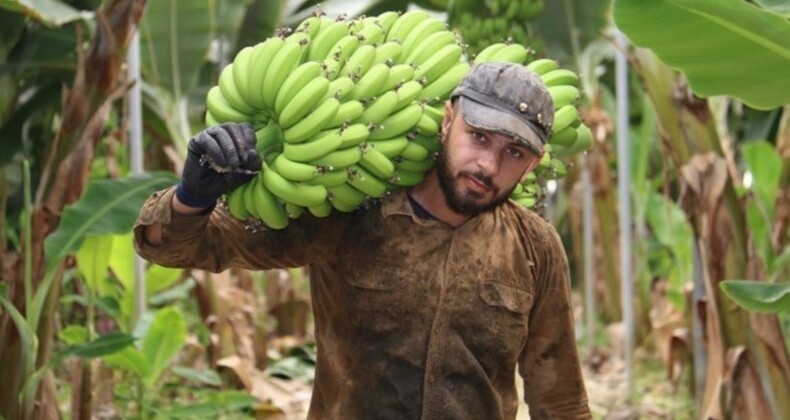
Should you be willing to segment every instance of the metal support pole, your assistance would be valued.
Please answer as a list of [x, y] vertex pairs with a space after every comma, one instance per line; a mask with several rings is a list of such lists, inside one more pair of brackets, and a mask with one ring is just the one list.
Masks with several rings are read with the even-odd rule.
[[624, 347], [626, 370], [627, 397], [630, 402], [633, 396], [633, 362], [634, 328], [632, 264], [632, 222], [630, 200], [630, 155], [629, 132], [629, 95], [628, 64], [626, 55], [627, 42], [623, 34], [618, 31], [616, 35], [616, 40], [621, 47], [616, 56], [616, 74], [617, 136], [618, 166], [618, 183], [620, 251], [621, 299], [625, 335], [624, 340]]
[[[140, 42], [139, 32], [134, 34], [127, 52], [127, 62], [130, 79], [135, 81], [128, 94], [128, 116], [130, 159], [130, 163], [132, 175], [137, 176], [144, 174], [142, 135], [142, 112], [140, 62]], [[135, 289], [135, 321], [146, 311], [146, 305], [145, 265], [142, 258], [135, 253], [134, 257]]]
[[583, 233], [584, 253], [583, 260], [585, 307], [586, 335], [587, 348], [590, 352], [594, 347], [595, 324], [595, 301], [594, 274], [593, 263], [594, 259], [593, 250], [594, 245], [593, 230], [593, 197], [591, 180], [586, 155], [582, 159], [581, 177], [583, 200]]

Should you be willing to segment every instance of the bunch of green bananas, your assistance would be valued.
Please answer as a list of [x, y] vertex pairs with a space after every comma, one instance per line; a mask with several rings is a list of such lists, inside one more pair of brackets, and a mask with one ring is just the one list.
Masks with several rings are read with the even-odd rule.
[[534, 19], [544, 10], [544, 0], [452, 0], [448, 6], [448, 20], [451, 27], [459, 31], [471, 55], [480, 51], [489, 45], [507, 38], [514, 42], [522, 44], [529, 44], [535, 49], [534, 40], [529, 36], [527, 22]]
[[579, 78], [576, 73], [559, 67], [556, 61], [546, 58], [526, 62], [528, 55], [527, 49], [522, 45], [510, 43], [497, 43], [488, 46], [475, 57], [474, 63], [497, 61], [503, 61], [522, 64], [539, 76], [547, 87], [554, 103], [555, 115], [545, 154], [533, 173], [528, 176], [514, 191], [511, 198], [523, 205], [533, 208], [542, 198], [542, 190], [538, 183], [538, 179], [557, 179], [566, 175], [567, 170], [562, 160], [591, 148], [593, 137], [590, 129], [580, 121], [577, 105], [580, 98]]
[[306, 19], [291, 33], [285, 31], [254, 46], [244, 48], [220, 74], [218, 85], [211, 88], [207, 95], [206, 123], [210, 126], [230, 121], [253, 123], [258, 141], [256, 146], [264, 161], [261, 171], [253, 181], [231, 192], [226, 199], [230, 212], [239, 219], [254, 218], [274, 229], [286, 228], [289, 218], [297, 218], [306, 210], [318, 217], [325, 217], [334, 209], [347, 213], [396, 189], [417, 184], [434, 164], [436, 153], [440, 150], [439, 131], [445, 101], [469, 69], [463, 50], [455, 34], [447, 30], [446, 24], [423, 11], [414, 11], [401, 14], [390, 12], [351, 20], [333, 19], [318, 15]]

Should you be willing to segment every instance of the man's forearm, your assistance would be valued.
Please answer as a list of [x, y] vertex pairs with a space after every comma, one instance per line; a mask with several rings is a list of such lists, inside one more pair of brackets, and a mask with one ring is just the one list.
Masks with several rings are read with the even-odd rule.
[[[145, 241], [149, 244], [156, 247], [162, 244], [162, 224], [153, 224], [144, 227], [144, 233]], [[173, 194], [171, 204], [172, 209], [175, 214], [184, 215], [193, 215], [204, 211], [208, 208], [191, 207], [184, 204], [177, 198], [176, 194]]]

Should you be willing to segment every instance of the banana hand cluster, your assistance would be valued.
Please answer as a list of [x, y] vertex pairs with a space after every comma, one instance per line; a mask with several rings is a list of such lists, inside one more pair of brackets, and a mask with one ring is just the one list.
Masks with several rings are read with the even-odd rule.
[[319, 14], [303, 20], [293, 32], [280, 30], [277, 36], [241, 50], [232, 62], [221, 72], [218, 83], [207, 95], [206, 124], [214, 125], [230, 121], [251, 123], [255, 127], [257, 140], [256, 148], [264, 160], [261, 171], [253, 181], [231, 192], [226, 199], [231, 215], [243, 220], [258, 219], [271, 229], [282, 229], [306, 210], [317, 217], [327, 217], [332, 211], [351, 212], [399, 188], [418, 184], [433, 166], [436, 153], [440, 150], [439, 129], [443, 115], [443, 104], [470, 68], [457, 35], [448, 30], [446, 24], [423, 11], [401, 13], [390, 12], [351, 20], [331, 19]]
[[508, 38], [513, 42], [526, 45], [530, 45], [535, 48], [535, 39], [529, 36], [528, 22], [536, 18], [544, 10], [544, 0], [488, 0], [484, 1], [472, 0], [456, 0], [449, 3], [448, 18], [451, 27], [459, 31], [468, 47], [470, 55], [477, 53], [489, 45], [496, 43]]

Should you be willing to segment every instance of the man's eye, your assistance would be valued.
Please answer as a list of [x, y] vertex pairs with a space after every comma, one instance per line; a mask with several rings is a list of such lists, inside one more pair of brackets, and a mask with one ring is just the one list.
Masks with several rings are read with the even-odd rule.
[[517, 149], [513, 148], [511, 149], [509, 149], [509, 153], [512, 157], [517, 158], [521, 158], [523, 155], [521, 151]]
[[476, 132], [472, 132], [472, 135], [476, 140], [481, 141], [485, 140], [485, 138], [483, 134], [475, 131]]

